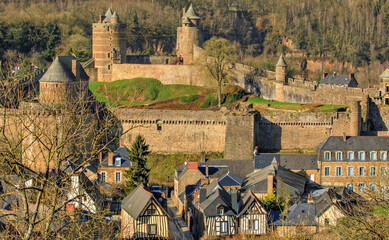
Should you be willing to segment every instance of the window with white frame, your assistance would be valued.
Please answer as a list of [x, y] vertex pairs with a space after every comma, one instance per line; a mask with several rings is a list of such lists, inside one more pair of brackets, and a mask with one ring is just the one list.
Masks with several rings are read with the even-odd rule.
[[340, 167], [336, 167], [336, 176], [341, 176], [342, 172], [342, 168]]
[[102, 183], [105, 183], [106, 181], [107, 172], [101, 172], [100, 175], [100, 179]]
[[370, 155], [370, 159], [374, 161], [377, 160], [377, 152], [371, 152]]
[[359, 174], [360, 176], [364, 176], [365, 174], [365, 168], [364, 167], [360, 167], [359, 170]]
[[325, 152], [324, 155], [325, 160], [331, 160], [331, 153], [329, 152]]
[[354, 167], [348, 167], [348, 176], [354, 176], [354, 173], [353, 175], [354, 171]]
[[364, 192], [365, 186], [365, 184], [364, 183], [360, 183], [359, 186], [359, 192]]
[[222, 221], [224, 222], [220, 222], [220, 233], [227, 233], [227, 227], [228, 225], [227, 221]]
[[336, 160], [342, 160], [342, 152], [336, 152]]
[[371, 176], [376, 176], [376, 171], [375, 167], [371, 167]]
[[353, 159], [354, 161], [354, 152], [348, 152], [348, 160], [352, 161]]
[[121, 182], [121, 172], [115, 172], [115, 182], [117, 183]]
[[365, 159], [365, 152], [359, 152], [359, 160], [364, 161]]
[[325, 176], [330, 176], [330, 167], [325, 167]]
[[387, 152], [381, 152], [381, 160], [387, 160]]
[[121, 157], [116, 157], [115, 160], [115, 166], [120, 167], [121, 165]]
[[386, 176], [387, 171], [386, 167], [381, 167], [381, 176]]

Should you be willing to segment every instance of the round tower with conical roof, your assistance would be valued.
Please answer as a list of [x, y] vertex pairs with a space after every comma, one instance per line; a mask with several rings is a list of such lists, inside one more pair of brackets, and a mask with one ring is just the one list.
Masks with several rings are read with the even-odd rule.
[[109, 8], [105, 15], [100, 16], [99, 22], [93, 24], [93, 42], [92, 44], [93, 56], [95, 60], [95, 66], [97, 69], [98, 77], [98, 81], [111, 81], [113, 63], [114, 64], [126, 63], [126, 55], [125, 32], [125, 26], [120, 23], [119, 17], [115, 10], [115, 13]]
[[196, 46], [201, 46], [203, 40], [202, 35], [198, 28], [201, 19], [196, 13], [192, 5], [191, 4], [187, 11], [183, 10], [183, 14], [181, 26], [177, 28], [177, 47], [176, 45], [177, 52], [177, 56], [182, 64], [192, 64], [196, 59]]
[[282, 53], [276, 65], [276, 81], [283, 82], [281, 83], [287, 84], [287, 65], [284, 59]]

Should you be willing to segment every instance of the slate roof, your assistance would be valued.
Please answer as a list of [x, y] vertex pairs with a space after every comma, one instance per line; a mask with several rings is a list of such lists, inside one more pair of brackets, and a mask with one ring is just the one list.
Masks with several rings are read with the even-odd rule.
[[231, 205], [231, 198], [229, 194], [222, 189], [220, 188], [215, 188], [215, 189], [207, 199], [202, 202], [199, 207], [200, 207], [205, 216], [218, 216], [217, 209], [219, 206], [223, 206], [224, 210], [224, 214], [222, 215], [229, 216], [233, 216], [237, 214], [232, 210]]
[[327, 75], [327, 76], [321, 79], [320, 84], [332, 85], [336, 85], [349, 86], [349, 84], [353, 81], [357, 82], [356, 81], [355, 78], [350, 78], [350, 76], [348, 75]]
[[[103, 160], [100, 165], [100, 166], [105, 167], [129, 167], [133, 165], [129, 159], [129, 153], [126, 147], [124, 146], [122, 146], [113, 152], [113, 165], [108, 165], [108, 157]], [[116, 159], [119, 158], [121, 159], [121, 163], [120, 166], [116, 166]]]
[[[229, 166], [221, 162], [221, 164], [213, 164], [212, 160], [210, 164], [208, 164], [208, 173], [209, 177], [214, 178], [218, 178], [229, 172]], [[175, 168], [176, 174], [177, 172], [176, 179], [178, 180], [182, 177], [189, 168], [189, 166], [187, 165], [180, 165]], [[206, 165], [198, 165], [198, 169], [202, 174], [205, 178], [206, 174]]]
[[[317, 152], [328, 150], [329, 151], [378, 151], [382, 150], [385, 151], [389, 151], [389, 137], [367, 136], [355, 136], [347, 137], [345, 142], [342, 136], [331, 136], [318, 145]], [[320, 156], [320, 158], [324, 156]]]
[[241, 183], [242, 185], [244, 179], [229, 172], [227, 173], [218, 179], [218, 182], [223, 186], [241, 186]]
[[293, 172], [283, 167], [279, 166], [276, 172], [276, 177], [279, 184], [279, 180], [280, 180], [285, 184], [292, 188], [293, 188], [298, 191], [299, 194], [303, 194], [304, 192], [306, 181], [306, 177], [298, 173]]
[[254, 172], [247, 175], [242, 184], [241, 192], [245, 192], [251, 190], [255, 193], [267, 193], [268, 189], [267, 178], [268, 180], [268, 174], [274, 171], [274, 167], [271, 165], [259, 171]]
[[287, 65], [283, 57], [283, 54], [281, 54], [279, 59], [276, 65], [277, 66], [279, 66], [286, 67]]
[[316, 208], [315, 204], [309, 203], [295, 203], [288, 209], [287, 214], [287, 215], [284, 220], [279, 219], [275, 221], [270, 225], [281, 225], [292, 226], [299, 225], [303, 224], [307, 226], [316, 226], [317, 224], [316, 219], [315, 221], [316, 213]]
[[254, 171], [253, 161], [251, 160], [238, 160], [240, 159], [235, 160], [215, 159], [210, 159], [205, 162], [210, 166], [214, 166], [219, 168], [219, 171], [212, 175], [213, 178], [218, 178], [222, 176], [228, 172], [228, 171], [233, 174], [242, 178], [246, 177], [246, 175]]
[[378, 77], [383, 78], [389, 78], [389, 68], [388, 68]]
[[197, 20], [201, 19], [196, 13], [193, 8], [192, 3], [189, 8], [186, 12], [185, 15], [181, 18], [184, 19], [189, 18], [190, 20], [195, 19], [193, 20]]
[[119, 16], [118, 16], [116, 11], [115, 11], [112, 16], [111, 18], [115, 18], [119, 19]]
[[6, 176], [1, 176], [0, 179], [0, 209], [3, 210], [11, 210], [11, 207], [14, 201], [17, 201], [19, 198], [17, 194], [12, 194], [12, 192], [15, 192], [14, 186], [18, 185], [18, 177], [15, 175], [10, 175]]
[[249, 191], [243, 198], [240, 202], [239, 207], [239, 216], [243, 215], [248, 209], [252, 204], [254, 202], [256, 202], [262, 206], [262, 208], [260, 214], [267, 214], [266, 210], [264, 209], [262, 204], [260, 200], [255, 196], [251, 190], [249, 190]]
[[292, 170], [318, 170], [317, 159], [317, 154], [273, 154], [261, 153], [256, 155], [254, 159], [254, 169], [261, 169], [265, 168], [270, 165], [274, 158], [276, 159], [278, 165]]
[[109, 8], [106, 13], [105, 16], [104, 20], [102, 21], [105, 22], [110, 22], [112, 15], [113, 14], [111, 8]]
[[122, 207], [132, 218], [137, 219], [140, 215], [151, 199], [154, 198], [155, 202], [157, 202], [151, 192], [147, 191], [143, 185], [140, 185], [135, 189], [127, 196], [122, 200]]
[[[72, 71], [72, 60], [76, 60], [76, 58], [72, 56], [57, 56], [56, 58], [40, 80], [40, 82], [71, 82], [76, 81], [76, 77], [74, 75]], [[79, 68], [81, 72], [80, 76], [81, 80], [88, 80], [89, 78], [84, 70], [80, 65], [80, 68]]]

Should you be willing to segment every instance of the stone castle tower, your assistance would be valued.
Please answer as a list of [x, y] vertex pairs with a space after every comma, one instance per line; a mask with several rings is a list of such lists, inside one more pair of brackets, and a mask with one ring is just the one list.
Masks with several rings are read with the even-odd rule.
[[191, 64], [195, 61], [196, 55], [196, 47], [201, 45], [203, 41], [202, 35], [198, 28], [201, 19], [194, 10], [191, 4], [189, 8], [185, 13], [185, 9], [183, 9], [182, 26], [177, 28], [177, 57], [182, 58], [183, 64]]
[[93, 24], [92, 32], [93, 38], [92, 48], [93, 52], [93, 57], [95, 60], [95, 67], [97, 68], [97, 72], [99, 81], [110, 81], [112, 74], [112, 65], [115, 64], [125, 63], [126, 61], [125, 26], [119, 22], [119, 17], [116, 12], [112, 13], [111, 9], [109, 8], [105, 15], [100, 17], [99, 22]]
[[65, 103], [70, 101], [85, 100], [89, 91], [88, 84], [89, 77], [85, 72], [80, 63], [72, 56], [58, 56], [53, 62], [44, 75], [39, 81], [39, 99], [40, 103]]
[[287, 76], [286, 78], [287, 70], [287, 65], [283, 57], [283, 55], [281, 55], [276, 65], [276, 81], [283, 82], [281, 83], [287, 84]]

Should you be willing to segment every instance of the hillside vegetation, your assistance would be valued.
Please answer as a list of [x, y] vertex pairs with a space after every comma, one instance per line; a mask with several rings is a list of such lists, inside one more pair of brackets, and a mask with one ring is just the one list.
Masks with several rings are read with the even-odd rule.
[[301, 73], [300, 62], [307, 59], [318, 60], [327, 59], [338, 64], [322, 70], [345, 73], [351, 69], [364, 73], [362, 81], [376, 81], [383, 64], [389, 60], [389, 1], [375, 0], [370, 1], [360, 0], [351, 1], [347, 0], [264, 0], [260, 1], [244, 0], [231, 1], [221, 0], [144, 0], [140, 1], [108, 0], [95, 1], [89, 0], [9, 0], [0, 2], [0, 56], [3, 66], [3, 71], [9, 70], [16, 63], [21, 64], [26, 57], [30, 58], [32, 63], [42, 67], [47, 65], [56, 54], [64, 55], [73, 54], [83, 61], [91, 57], [91, 46], [92, 24], [98, 20], [99, 15], [104, 14], [109, 6], [118, 11], [121, 20], [127, 27], [128, 53], [174, 54], [177, 27], [182, 15], [182, 9], [192, 3], [203, 18], [201, 28], [207, 41], [212, 36], [224, 37], [234, 42], [238, 52], [238, 60], [242, 62], [270, 69], [280, 53], [296, 53], [299, 58], [295, 61], [290, 60], [292, 75]]

